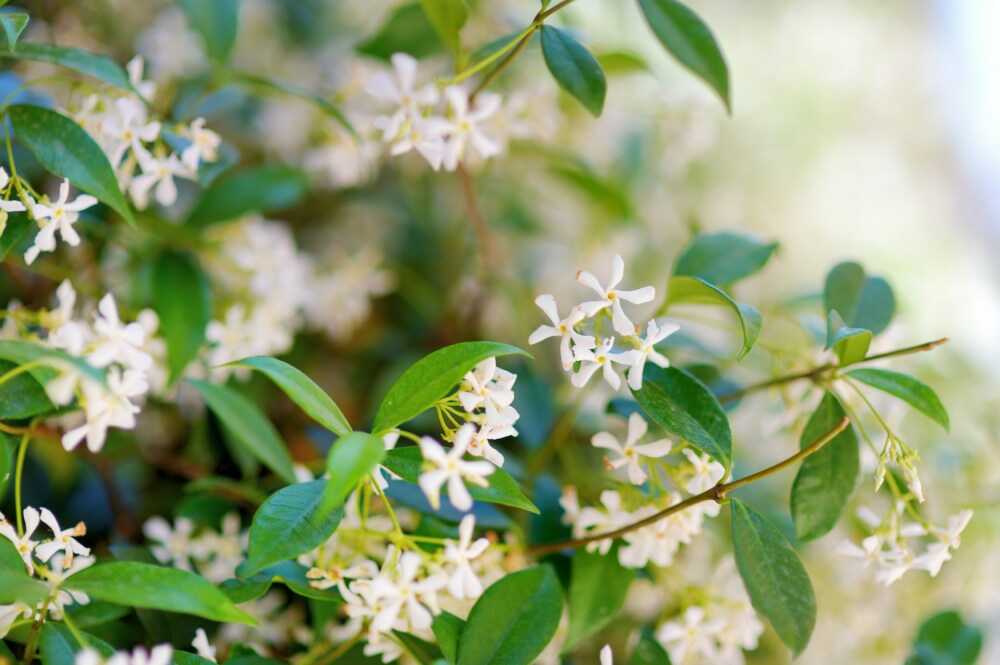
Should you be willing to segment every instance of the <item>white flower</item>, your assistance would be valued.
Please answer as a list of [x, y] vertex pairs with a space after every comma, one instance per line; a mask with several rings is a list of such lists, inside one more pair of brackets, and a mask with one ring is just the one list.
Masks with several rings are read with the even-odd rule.
[[432, 469], [422, 473], [419, 478], [419, 485], [434, 509], [440, 508], [440, 489], [447, 482], [449, 499], [454, 507], [462, 511], [469, 511], [472, 506], [472, 498], [463, 481], [484, 487], [488, 486], [487, 476], [495, 472], [495, 467], [487, 461], [465, 461], [463, 457], [474, 434], [474, 425], [464, 424], [455, 434], [452, 449], [446, 453], [440, 444], [430, 437], [423, 437], [420, 441], [420, 447], [424, 460], [432, 465]]
[[371, 588], [372, 594], [381, 601], [382, 608], [375, 616], [372, 622], [372, 629], [385, 632], [398, 626], [405, 630], [422, 631], [430, 628], [432, 620], [431, 610], [437, 611], [436, 593], [448, 582], [445, 576], [439, 573], [417, 579], [423, 562], [419, 554], [407, 552], [399, 556], [398, 562], [392, 574], [382, 573], [372, 581]]
[[670, 453], [672, 443], [667, 439], [662, 439], [642, 445], [636, 445], [641, 438], [646, 434], [648, 427], [646, 421], [637, 413], [632, 413], [628, 419], [628, 429], [624, 445], [620, 444], [617, 438], [608, 432], [599, 432], [592, 437], [592, 444], [596, 447], [606, 449], [616, 454], [617, 458], [606, 460], [612, 469], [616, 469], [627, 465], [627, 472], [629, 480], [632, 484], [639, 485], [645, 482], [647, 475], [641, 464], [641, 457], [654, 458], [662, 457]]
[[707, 619], [703, 608], [699, 606], [689, 606], [680, 619], [666, 622], [657, 630], [656, 637], [668, 652], [672, 662], [680, 663], [693, 662], [713, 662], [717, 651], [713, 637], [715, 633], [721, 626], [720, 622]]
[[191, 643], [199, 657], [213, 662], [217, 662], [216, 657], [216, 648], [210, 644], [208, 640], [207, 635], [203, 628], [197, 628], [195, 637]]
[[155, 95], [156, 85], [154, 82], [144, 80], [143, 76], [144, 72], [144, 60], [141, 55], [136, 55], [128, 62], [126, 67], [129, 77], [130, 82], [140, 96], [147, 100], [151, 100]]
[[655, 345], [678, 330], [679, 326], [675, 324], [666, 324], [661, 327], [654, 320], [650, 320], [647, 325], [646, 337], [641, 341], [639, 348], [631, 353], [631, 365], [628, 371], [628, 378], [629, 386], [634, 390], [638, 390], [642, 387], [643, 369], [647, 360], [663, 368], [669, 367], [669, 360], [655, 349]]
[[518, 419], [519, 414], [511, 405], [514, 399], [513, 386], [516, 380], [515, 374], [497, 367], [495, 356], [482, 361], [471, 371], [466, 374], [457, 396], [466, 412], [473, 413], [476, 409], [483, 408], [486, 413], [486, 422], [496, 425], [511, 424]]
[[206, 122], [204, 118], [200, 117], [192, 121], [189, 127], [182, 129], [181, 134], [192, 142], [181, 152], [181, 160], [191, 174], [196, 173], [201, 162], [215, 162], [218, 158], [218, 150], [221, 143], [221, 137], [215, 132], [204, 127]]
[[75, 539], [86, 534], [86, 525], [81, 521], [69, 529], [62, 529], [52, 512], [46, 508], [41, 508], [41, 521], [49, 527], [53, 534], [53, 540], [38, 545], [34, 554], [43, 562], [47, 561], [58, 551], [64, 551], [63, 566], [68, 567], [72, 565], [74, 555], [89, 556], [90, 550]]
[[474, 434], [469, 443], [467, 452], [472, 455], [484, 458], [498, 467], [502, 467], [504, 462], [504, 456], [491, 445], [490, 441], [511, 436], [516, 436], [516, 431], [511, 425], [499, 425], [484, 423]]
[[142, 144], [155, 141], [160, 133], [160, 122], [148, 121], [146, 104], [133, 98], [123, 97], [115, 100], [114, 111], [104, 116], [101, 127], [101, 132], [110, 142], [109, 160], [115, 168], [120, 164], [126, 151], [130, 149], [137, 155], [144, 149]]
[[372, 561], [363, 558], [359, 558], [349, 565], [344, 565], [331, 561], [322, 566], [315, 566], [309, 569], [306, 574], [310, 586], [319, 589], [328, 589], [335, 586], [345, 597], [349, 594], [347, 580], [360, 578], [364, 579], [376, 577], [379, 568]]
[[915, 567], [916, 559], [911, 551], [895, 545], [892, 549], [881, 553], [879, 563], [880, 568], [875, 575], [876, 580], [888, 587], [898, 580], [907, 572]]
[[195, 526], [190, 519], [182, 517], [176, 518], [173, 528], [163, 517], [152, 517], [143, 524], [143, 532], [147, 539], [156, 543], [151, 547], [151, 551], [155, 558], [162, 563], [169, 564], [186, 571], [192, 571], [191, 558], [195, 551], [195, 544], [192, 536]]
[[148, 384], [143, 373], [135, 370], [127, 370], [123, 372], [117, 367], [112, 367], [107, 374], [107, 388], [94, 381], [87, 380], [82, 383], [85, 421], [83, 425], [67, 431], [62, 438], [62, 444], [66, 450], [73, 450], [82, 440], [86, 439], [88, 450], [96, 453], [103, 447], [109, 427], [132, 429], [136, 424], [135, 415], [141, 410], [130, 399], [140, 397], [148, 391]]
[[[0, 198], [0, 212], [4, 213], [19, 212], [25, 211], [26, 209], [23, 203], [17, 200], [11, 199]], [[10, 179], [5, 169], [0, 166], [0, 191], [0, 196], [7, 189]], [[6, 219], [6, 213], [0, 216], [0, 223]]]
[[936, 577], [945, 562], [951, 559], [951, 550], [946, 543], [939, 542], [930, 544], [924, 554], [917, 556], [913, 563], [914, 568], [926, 570], [932, 577]]
[[533, 345], [539, 342], [552, 337], [560, 336], [560, 353], [563, 369], [567, 370], [571, 369], [574, 359], [573, 346], [582, 349], [592, 349], [597, 345], [593, 336], [579, 334], [574, 327], [586, 317], [583, 310], [578, 307], [572, 308], [565, 319], [560, 319], [558, 312], [558, 307], [554, 297], [549, 294], [542, 294], [535, 299], [535, 303], [548, 317], [553, 325], [541, 325], [529, 336], [529, 344]]
[[47, 204], [33, 203], [31, 212], [32, 216], [39, 225], [40, 229], [34, 240], [34, 244], [25, 253], [25, 262], [31, 264], [41, 252], [55, 251], [56, 244], [55, 235], [58, 230], [63, 240], [73, 247], [80, 243], [80, 238], [73, 225], [78, 219], [80, 212], [97, 204], [97, 199], [89, 195], [79, 195], [72, 201], [68, 201], [70, 184], [67, 178], [60, 184], [59, 197], [56, 201]]
[[688, 448], [682, 451], [692, 466], [691, 475], [685, 485], [685, 489], [692, 494], [698, 494], [715, 486], [725, 476], [725, 468], [706, 454], [700, 454]]
[[390, 149], [390, 155], [397, 156], [415, 150], [427, 161], [434, 170], [439, 170], [444, 159], [446, 149], [444, 137], [449, 125], [442, 119], [431, 117], [432, 118], [415, 118], [408, 121]]
[[201, 575], [210, 581], [220, 583], [235, 576], [236, 568], [244, 558], [249, 533], [242, 530], [240, 514], [236, 512], [229, 512], [222, 518], [222, 527], [220, 532], [210, 529], [193, 542], [194, 554], [201, 564], [198, 569]]
[[836, 552], [844, 556], [861, 559], [864, 563], [865, 567], [873, 563], [878, 564], [881, 560], [882, 541], [879, 536], [869, 536], [862, 540], [860, 546], [850, 541], [843, 541], [837, 547]]
[[583, 349], [579, 347], [575, 350], [576, 360], [580, 362], [580, 369], [571, 376], [571, 383], [577, 387], [583, 387], [599, 369], [603, 369], [603, 378], [615, 391], [621, 386], [621, 380], [613, 367], [613, 363], [628, 364], [631, 357], [626, 353], [611, 353], [615, 339], [609, 338], [602, 342], [600, 346], [595, 349]]
[[29, 574], [34, 574], [34, 565], [32, 557], [38, 542], [31, 539], [39, 524], [39, 512], [34, 508], [29, 506], [23, 509], [24, 531], [23, 535], [19, 535], [13, 525], [0, 514], [0, 534], [12, 542], [18, 554], [25, 564]]
[[943, 529], [935, 528], [931, 529], [932, 534], [936, 536], [942, 543], [953, 549], [957, 549], [961, 543], [960, 536], [973, 516], [973, 511], [966, 509], [948, 518], [947, 526]]
[[482, 554], [490, 543], [485, 537], [472, 542], [475, 525], [475, 518], [472, 514], [464, 516], [459, 526], [459, 542], [447, 541], [445, 546], [444, 559], [455, 567], [449, 574], [447, 585], [448, 590], [451, 595], [458, 599], [478, 597], [482, 592], [482, 585], [470, 566], [469, 562]]
[[[603, 533], [612, 531], [631, 522], [632, 516], [622, 508], [621, 496], [617, 491], [605, 490], [600, 494], [600, 501], [605, 510], [589, 506], [581, 509], [573, 522], [574, 537], [580, 537], [596, 533]], [[608, 554], [613, 543], [611, 538], [589, 543], [586, 547], [589, 552], [597, 551], [603, 555]], [[565, 510], [567, 504], [562, 503]]]
[[118, 651], [106, 659], [102, 658], [98, 652], [91, 647], [87, 647], [78, 652], [75, 657], [74, 665], [171, 665], [173, 657], [173, 650], [171, 644], [162, 644], [153, 647], [148, 653], [144, 647], [136, 647], [131, 653], [127, 651]]
[[129, 193], [138, 209], [143, 210], [149, 206], [149, 193], [155, 187], [155, 197], [158, 203], [163, 206], [170, 206], [177, 200], [177, 189], [174, 178], [178, 176], [187, 176], [192, 174], [175, 153], [171, 153], [165, 156], [155, 157], [146, 150], [142, 149], [135, 152], [142, 173], [134, 177], [129, 185]]
[[653, 286], [648, 286], [633, 290], [620, 290], [616, 288], [623, 278], [624, 274], [624, 261], [620, 255], [616, 255], [613, 260], [611, 278], [607, 287], [602, 286], [598, 279], [591, 273], [587, 271], [580, 271], [577, 276], [577, 281], [593, 290], [600, 296], [600, 300], [584, 302], [580, 306], [588, 316], [592, 316], [603, 309], [610, 307], [612, 311], [612, 320], [615, 331], [622, 335], [633, 335], [637, 333], [636, 327], [624, 312], [621, 302], [625, 301], [634, 304], [642, 304], [652, 301], [655, 297], [655, 290]]
[[493, 115], [500, 107], [501, 100], [499, 95], [492, 93], [484, 93], [479, 95], [473, 108], [469, 109], [469, 94], [460, 86], [450, 86], [444, 91], [450, 107], [448, 138], [445, 148], [443, 163], [446, 170], [455, 170], [462, 159], [467, 145], [471, 145], [481, 158], [487, 159], [500, 153], [502, 146], [483, 132], [480, 125]]
[[0, 639], [6, 636], [15, 621], [20, 617], [29, 618], [34, 612], [34, 608], [27, 604], [19, 601], [12, 604], [6, 605], [0, 605]]
[[394, 71], [394, 76], [384, 72], [374, 74], [366, 85], [367, 92], [378, 99], [392, 104], [397, 108], [391, 116], [381, 116], [375, 120], [375, 126], [383, 131], [384, 141], [395, 141], [407, 122], [419, 118], [423, 107], [429, 106], [438, 102], [438, 92], [432, 84], [416, 89], [417, 61], [412, 57], [404, 53], [396, 53], [390, 58]]
[[65, 588], [64, 582], [69, 577], [94, 564], [96, 560], [92, 557], [86, 556], [74, 557], [71, 565], [65, 567], [63, 559], [53, 559], [45, 576], [50, 590], [50, 601], [48, 607], [49, 614], [54, 618], [61, 620], [65, 606], [72, 604], [87, 604], [90, 600], [89, 596], [85, 593], [77, 590]]
[[146, 331], [140, 322], [124, 324], [120, 319], [114, 297], [109, 293], [100, 300], [98, 306], [98, 315], [95, 319], [93, 328], [96, 338], [86, 360], [98, 367], [105, 367], [113, 363], [118, 363], [130, 368], [142, 371], [149, 370], [152, 364], [152, 357], [141, 349], [146, 341]]
[[600, 665], [613, 665], [613, 654], [610, 645], [605, 645], [600, 652]]

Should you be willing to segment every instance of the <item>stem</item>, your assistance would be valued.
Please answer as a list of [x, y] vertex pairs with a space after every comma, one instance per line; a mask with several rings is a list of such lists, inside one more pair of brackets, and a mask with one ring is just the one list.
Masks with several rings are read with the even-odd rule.
[[475, 232], [483, 269], [487, 270], [493, 266], [492, 235], [488, 225], [479, 207], [478, 198], [473, 180], [464, 163], [460, 162], [456, 168], [461, 182], [466, 211]]
[[62, 619], [72, 635], [79, 645], [81, 647], [85, 648], [89, 646], [89, 644], [86, 639], [74, 623], [70, 618], [69, 612], [64, 611]]
[[726, 483], [720, 483], [702, 493], [689, 497], [650, 516], [609, 532], [589, 535], [581, 538], [546, 544], [528, 548], [528, 553], [537, 556], [560, 551], [564, 549], [577, 548], [593, 542], [619, 537], [637, 529], [647, 526], [676, 513], [703, 502], [713, 500], [719, 503], [723, 502], [729, 493], [739, 488], [782, 470], [804, 459], [818, 451], [849, 426], [850, 420], [845, 416], [833, 429], [793, 455], [771, 466], [742, 478]]
[[15, 502], [16, 518], [19, 536], [23, 536], [24, 532], [22, 496], [22, 487], [23, 469], [25, 461], [27, 448], [30, 441], [30, 429], [22, 435], [18, 450], [15, 469]]
[[19, 375], [30, 370], [43, 365], [45, 363], [40, 360], [34, 360], [18, 366], [10, 370], [1, 376], [0, 377], [0, 385], [2, 385]]

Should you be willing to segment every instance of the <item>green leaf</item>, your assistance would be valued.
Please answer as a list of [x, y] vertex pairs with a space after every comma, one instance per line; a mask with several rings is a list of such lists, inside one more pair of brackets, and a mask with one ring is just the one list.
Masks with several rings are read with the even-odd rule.
[[[29, 373], [24, 373], [16, 375], [0, 385], [0, 419], [22, 419], [49, 412], [55, 409], [38, 380]], [[16, 368], [17, 364], [0, 360], [0, 377]], [[2, 486], [2, 478], [0, 478], [0, 486]]]
[[411, 655], [422, 665], [434, 665], [440, 661], [443, 657], [442, 653], [438, 646], [409, 633], [397, 630], [392, 630], [393, 634]]
[[685, 67], [708, 84], [719, 95], [727, 110], [731, 112], [731, 103], [728, 68], [721, 50], [708, 26], [687, 6], [675, 0], [639, 0], [639, 4], [646, 21], [661, 44]]
[[55, 46], [44, 44], [22, 42], [14, 49], [0, 50], [0, 57], [44, 62], [64, 67], [94, 78], [128, 92], [136, 94], [127, 74], [123, 68], [110, 58], [77, 48]]
[[0, 20], [6, 39], [8, 49], [12, 51], [15, 50], [18, 40], [29, 22], [29, 17], [26, 13], [20, 12], [4, 12], [0, 14]]
[[0, 359], [6, 360], [19, 365], [34, 363], [58, 369], [69, 366], [86, 377], [103, 385], [105, 381], [105, 376], [103, 371], [93, 367], [80, 357], [71, 355], [61, 350], [46, 346], [39, 343], [17, 340], [0, 340]]
[[325, 479], [285, 486], [270, 496], [254, 515], [249, 534], [248, 560], [241, 567], [240, 576], [250, 576], [273, 564], [296, 557], [315, 548], [327, 540], [336, 529], [344, 515], [340, 505], [328, 500], [325, 492], [327, 485]]
[[627, 74], [649, 71], [649, 65], [641, 56], [629, 51], [609, 51], [597, 54], [596, 58], [601, 67], [608, 75]]
[[196, 258], [189, 253], [175, 250], [165, 250], [156, 258], [153, 268], [153, 300], [167, 348], [167, 358], [171, 382], [177, 379], [188, 365], [198, 354], [205, 340], [206, 329], [212, 314], [211, 283], [202, 270]]
[[[843, 511], [855, 487], [859, 470], [859, 456], [857, 435], [852, 425], [848, 426], [822, 448], [808, 457], [802, 463], [792, 485], [790, 503], [797, 538], [803, 541], [815, 539], [829, 532], [835, 525]], [[844, 409], [833, 393], [825, 392], [819, 405], [806, 424], [800, 439], [800, 447], [804, 449], [835, 428], [845, 417]]]
[[359, 53], [387, 61], [397, 52], [407, 53], [417, 59], [440, 52], [443, 46], [434, 27], [419, 2], [412, 2], [400, 6], [391, 13], [386, 21], [373, 36], [358, 45], [356, 49]]
[[579, 548], [573, 555], [568, 596], [569, 614], [569, 627], [567, 637], [562, 649], [564, 653], [569, 651], [582, 640], [596, 632], [610, 622], [623, 606], [629, 587], [634, 577], [634, 571], [621, 566], [615, 552], [604, 555]]
[[730, 285], [755, 273], [765, 266], [778, 247], [778, 242], [765, 243], [749, 235], [730, 232], [722, 232], [710, 234], [699, 234], [685, 248], [675, 263], [674, 274], [699, 278], [713, 284]]
[[37, 228], [37, 224], [24, 213], [10, 213], [7, 219], [7, 223], [0, 236], [0, 261], [4, 260], [11, 251], [16, 249], [20, 250], [25, 242]]
[[837, 310], [831, 310], [828, 314], [826, 348], [833, 349], [837, 356], [840, 365], [845, 366], [862, 361], [867, 355], [872, 338], [872, 332], [867, 329], [847, 327]]
[[976, 627], [965, 623], [957, 611], [944, 611], [930, 617], [921, 625], [916, 638], [912, 655], [906, 660], [906, 665], [975, 665], [982, 648], [983, 638], [982, 631]]
[[889, 370], [876, 368], [861, 368], [847, 372], [847, 376], [862, 382], [870, 386], [899, 398], [942, 426], [947, 431], [950, 427], [950, 421], [948, 413], [933, 389], [914, 377], [906, 374]]
[[8, 484], [13, 477], [15, 448], [16, 444], [12, 438], [5, 434], [0, 434], [0, 504], [2, 504], [5, 497]]
[[296, 482], [291, 458], [277, 431], [267, 418], [255, 404], [238, 392], [225, 386], [217, 385], [204, 381], [192, 379], [188, 381], [201, 393], [210, 409], [216, 414], [235, 442], [267, 466], [287, 483]]
[[795, 551], [780, 529], [737, 499], [730, 501], [732, 517], [732, 537], [736, 563], [754, 608], [768, 620], [784, 643], [798, 656], [808, 643], [815, 624], [816, 614], [815, 597], [810, 580]]
[[301, 200], [308, 188], [308, 179], [300, 170], [291, 167], [279, 165], [265, 165], [241, 170], [222, 177], [205, 190], [184, 223], [199, 228], [236, 219], [251, 212], [267, 212], [289, 208]]
[[102, 149], [82, 128], [69, 118], [55, 111], [43, 107], [31, 105], [14, 105], [7, 109], [17, 140], [31, 151], [45, 169], [68, 180], [79, 189], [94, 196], [117, 212], [130, 223], [135, 223], [132, 214], [121, 192], [113, 169]]
[[[222, 583], [221, 590], [235, 603], [240, 604], [258, 599], [266, 594], [275, 581], [284, 584], [294, 593], [303, 597], [323, 601], [340, 603], [342, 600], [337, 589], [317, 589], [311, 586], [306, 575], [308, 568], [290, 559], [271, 566], [249, 577], [229, 580]], [[236, 572], [243, 573], [239, 567]]]
[[28, 576], [19, 558], [17, 562], [19, 568], [0, 567], [0, 604], [8, 604], [20, 601], [33, 605], [44, 601], [48, 596], [48, 587], [45, 583]]
[[[216, 661], [207, 659], [201, 656], [192, 653], [174, 649], [172, 653], [172, 661], [173, 665], [211, 665]], [[239, 659], [235, 657], [234, 662]]]
[[669, 655], [663, 648], [658, 641], [648, 635], [642, 635], [627, 665], [671, 665]]
[[460, 32], [468, 17], [468, 11], [464, 0], [421, 0], [421, 6], [429, 21], [436, 31], [441, 40], [457, 58], [461, 55], [462, 49], [461, 45]]
[[860, 264], [853, 262], [845, 262], [837, 265], [828, 273], [823, 293], [825, 312], [836, 310], [848, 327], [866, 329], [877, 335], [886, 329], [891, 321], [895, 310], [895, 298], [891, 287], [885, 279], [877, 276], [868, 276]]
[[275, 358], [266, 356], [256, 356], [234, 361], [231, 365], [251, 368], [259, 371], [269, 378], [296, 404], [307, 414], [323, 426], [340, 436], [345, 436], [352, 431], [351, 426], [335, 402], [314, 382], [305, 374], [293, 366]]
[[239, 0], [178, 0], [187, 17], [191, 27], [201, 36], [210, 59], [223, 64], [228, 60], [237, 36], [239, 5]]
[[383, 460], [386, 453], [383, 441], [378, 437], [362, 432], [353, 432], [338, 440], [328, 454], [326, 468], [327, 476], [326, 501], [336, 505], [342, 505], [348, 496], [362, 480], [370, 474]]
[[[43, 624], [40, 635], [39, 644], [39, 653], [43, 665], [74, 665], [76, 661], [76, 654], [83, 650], [83, 646], [77, 640], [72, 633], [64, 624], [48, 621]], [[115, 652], [114, 647], [102, 640], [92, 635], [83, 633], [87, 646], [94, 649], [104, 658], [110, 658]]]
[[489, 587], [477, 601], [470, 612], [459, 642], [457, 665], [530, 665], [552, 639], [558, 626], [563, 606], [562, 590], [555, 573], [550, 566], [542, 565], [529, 568], [507, 575]]
[[255, 620], [235, 606], [225, 594], [205, 579], [195, 574], [179, 569], [131, 561], [114, 561], [96, 564], [73, 575], [64, 582], [64, 586], [86, 593], [94, 599], [138, 608], [153, 609], [189, 614], [216, 621], [255, 624]]
[[[474, 485], [467, 486], [472, 497], [478, 501], [509, 506], [537, 514], [539, 510], [523, 493], [516, 480], [501, 468], [498, 468], [486, 478], [489, 483], [489, 487], [481, 487]], [[387, 468], [408, 482], [416, 483], [421, 472], [422, 458], [418, 446], [399, 447], [387, 452], [382, 464]]]
[[357, 132], [340, 108], [323, 97], [291, 83], [275, 81], [253, 73], [234, 70], [233, 75], [235, 82], [263, 91], [282, 94], [297, 97], [313, 104], [320, 110], [332, 118], [353, 136], [358, 137]]
[[706, 386], [686, 371], [674, 367], [662, 368], [647, 362], [644, 370], [642, 388], [632, 392], [643, 411], [648, 417], [668, 431], [680, 436], [697, 448], [708, 454], [729, 470], [731, 463], [732, 436], [728, 419], [717, 399]]
[[437, 350], [421, 359], [406, 370], [392, 386], [380, 405], [374, 421], [373, 432], [379, 435], [410, 420], [429, 408], [459, 383], [467, 372], [480, 362], [488, 358], [514, 354], [529, 355], [522, 350], [511, 345], [487, 341], [471, 341], [454, 344]]
[[762, 323], [761, 316], [757, 309], [749, 305], [737, 303], [722, 289], [698, 277], [686, 276], [674, 276], [669, 279], [667, 298], [661, 310], [662, 314], [671, 306], [679, 304], [696, 304], [725, 307], [731, 310], [737, 318], [742, 336], [742, 346], [736, 358], [741, 359], [751, 350], [759, 335]]
[[443, 611], [433, 618], [432, 630], [443, 655], [450, 665], [457, 665], [459, 641], [465, 626], [465, 621], [447, 611]]
[[566, 31], [544, 24], [541, 28], [541, 41], [544, 60], [550, 72], [560, 86], [579, 101], [595, 117], [600, 116], [603, 109], [606, 93], [606, 79], [599, 63], [589, 52]]

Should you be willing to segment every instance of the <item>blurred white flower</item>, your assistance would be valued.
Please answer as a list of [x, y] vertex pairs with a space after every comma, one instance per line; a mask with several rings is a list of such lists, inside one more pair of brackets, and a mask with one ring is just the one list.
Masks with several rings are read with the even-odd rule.
[[444, 149], [443, 165], [446, 170], [455, 170], [465, 154], [467, 146], [471, 146], [481, 158], [487, 159], [501, 153], [501, 145], [482, 131], [482, 125], [500, 109], [501, 99], [497, 94], [485, 92], [479, 95], [471, 109], [468, 92], [464, 88], [457, 86], [450, 86], [444, 91], [449, 104], [448, 124], [447, 131], [448, 137]]
[[625, 466], [629, 480], [633, 485], [641, 485], [646, 481], [647, 475], [641, 464], [643, 457], [650, 458], [660, 458], [670, 453], [672, 443], [667, 439], [661, 439], [647, 444], [637, 445], [638, 441], [647, 433], [648, 425], [639, 413], [631, 413], [628, 419], [628, 426], [626, 438], [624, 444], [620, 443], [617, 438], [608, 432], [599, 432], [592, 437], [592, 444], [596, 447], [608, 450], [616, 455], [613, 459], [606, 459], [606, 463], [614, 470]]
[[154, 542], [150, 549], [155, 558], [163, 564], [169, 564], [186, 571], [193, 571], [191, 560], [195, 553], [196, 547], [193, 535], [195, 527], [194, 522], [184, 517], [175, 518], [173, 528], [164, 518], [156, 516], [146, 521], [143, 526], [143, 533], [147, 539]]
[[464, 516], [459, 525], [459, 539], [457, 543], [449, 540], [445, 543], [444, 558], [452, 567], [448, 574], [447, 588], [450, 594], [458, 599], [469, 598], [477, 598], [482, 592], [482, 585], [470, 565], [470, 561], [480, 556], [489, 547], [489, 542], [485, 537], [472, 541], [475, 527], [475, 518], [472, 514]]

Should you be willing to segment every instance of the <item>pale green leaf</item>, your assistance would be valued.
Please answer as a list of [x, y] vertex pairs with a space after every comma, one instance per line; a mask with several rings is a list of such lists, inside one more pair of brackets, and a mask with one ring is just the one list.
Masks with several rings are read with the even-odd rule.
[[750, 305], [738, 303], [721, 288], [698, 277], [686, 276], [674, 276], [669, 279], [667, 298], [661, 311], [662, 314], [674, 305], [693, 304], [725, 307], [735, 315], [740, 328], [742, 343], [737, 359], [742, 358], [751, 350], [760, 333], [762, 322], [760, 312]]
[[889, 370], [877, 368], [861, 368], [847, 372], [847, 376], [901, 399], [940, 425], [947, 431], [950, 427], [950, 421], [948, 413], [933, 389], [914, 377], [909, 375]]

